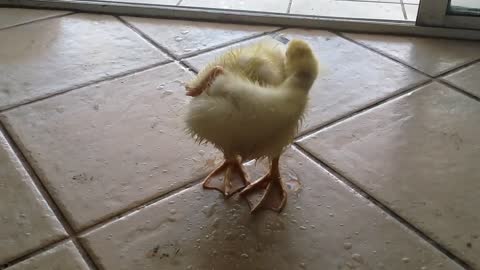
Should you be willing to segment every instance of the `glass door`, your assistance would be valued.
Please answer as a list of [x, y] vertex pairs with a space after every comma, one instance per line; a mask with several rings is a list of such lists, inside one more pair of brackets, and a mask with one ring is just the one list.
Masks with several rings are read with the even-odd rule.
[[475, 29], [480, 29], [480, 0], [421, 0], [416, 24], [422, 26], [431, 26], [452, 28]]

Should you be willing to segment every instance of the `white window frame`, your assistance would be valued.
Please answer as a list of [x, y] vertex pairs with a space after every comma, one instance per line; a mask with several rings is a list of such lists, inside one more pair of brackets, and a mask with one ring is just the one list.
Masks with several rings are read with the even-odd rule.
[[480, 16], [467, 16], [448, 14], [447, 10], [450, 0], [421, 0], [418, 13], [416, 24], [420, 26], [441, 27], [451, 28], [474, 29], [480, 29]]

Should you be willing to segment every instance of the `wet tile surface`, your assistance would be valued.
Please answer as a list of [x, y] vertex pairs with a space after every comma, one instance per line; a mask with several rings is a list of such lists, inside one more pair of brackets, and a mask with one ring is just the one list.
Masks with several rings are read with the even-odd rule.
[[480, 153], [479, 123], [480, 119], [480, 103], [435, 82], [419, 90], [340, 123], [303, 140], [301, 144], [321, 159], [357, 184], [461, 258], [471, 264], [474, 268], [479, 268], [480, 241], [479, 236], [480, 213], [476, 207], [479, 203], [480, 182], [478, 182]]
[[243, 1], [229, 0], [222, 0], [218, 1], [214, 0], [184, 0], [181, 2], [181, 6], [202, 7], [207, 8], [226, 9], [239, 10], [258, 11], [269, 12], [282, 13], [286, 13], [288, 9], [289, 0], [264, 0], [260, 1], [256, 0], [247, 0]]
[[50, 17], [65, 14], [69, 13], [65, 11], [43, 10], [24, 9], [16, 8], [0, 8], [0, 28], [10, 27], [16, 25]]
[[13, 266], [5, 269], [8, 270], [55, 270], [59, 269], [72, 270], [88, 270], [90, 269], [87, 265], [74, 245], [71, 241], [65, 243], [39, 254]]
[[[243, 42], [237, 43], [234, 45], [215, 50], [185, 59], [186, 63], [197, 71], [199, 71], [208, 64], [216, 58], [220, 56], [233, 48], [247, 46], [254, 43], [258, 42], [267, 41], [274, 41], [276, 40], [269, 36], [267, 37], [262, 37], [253, 39]], [[277, 41], [279, 46], [286, 46], [281, 43]]]
[[321, 0], [320, 0], [293, 0], [290, 12], [292, 14], [298, 14], [322, 16], [364, 19], [403, 20], [405, 19], [402, 10], [401, 5], [393, 3], [360, 2], [352, 1]]
[[[275, 269], [317, 269], [318, 265], [325, 269], [409, 269], [436, 269], [441, 264], [443, 269], [462, 269], [373, 205], [296, 151], [292, 150], [283, 159], [283, 176], [289, 189], [289, 201], [283, 214], [264, 212], [257, 216], [251, 216], [245, 202], [233, 198], [226, 201], [215, 191], [204, 191], [198, 185], [89, 233], [82, 238], [88, 249], [97, 256], [101, 265], [106, 269], [241, 269], [272, 269], [272, 258], [275, 258]], [[260, 166], [250, 174], [254, 177], [265, 173], [265, 168]]]
[[0, 265], [52, 242], [66, 236], [66, 233], [54, 214], [45, 201], [16, 155], [1, 132], [0, 133]]
[[142, 18], [128, 17], [124, 17], [124, 19], [139, 29], [160, 45], [165, 48], [178, 57], [184, 57], [198, 52], [204, 50], [243, 39], [251, 36], [258, 35], [264, 32], [276, 30], [275, 27], [252, 26], [244, 25], [234, 25], [213, 23], [173, 20], [159, 20]]
[[182, 116], [188, 99], [184, 93], [183, 81], [190, 80], [191, 75], [174, 63], [164, 66], [111, 81], [81, 89], [7, 112], [4, 119], [13, 136], [20, 144], [27, 157], [45, 183], [52, 194], [77, 229], [131, 206], [179, 187], [200, 177], [215, 166], [216, 153], [209, 148], [197, 146], [192, 138], [185, 135]]
[[444, 77], [445, 80], [462, 89], [480, 98], [480, 63], [475, 64]]
[[168, 58], [144, 40], [114, 17], [82, 14], [68, 16], [43, 21], [0, 31], [0, 38], [2, 42], [0, 46], [0, 74], [0, 109], [47, 95], [85, 83], [164, 61]]
[[426, 78], [418, 73], [348, 41], [333, 34], [323, 31], [288, 30], [283, 33], [288, 39], [297, 38], [305, 40], [313, 47], [322, 69], [316, 82], [310, 92], [310, 107], [307, 113], [304, 130], [313, 128], [360, 109], [379, 100], [390, 96], [424, 81]]
[[345, 35], [361, 43], [394, 57], [399, 60], [432, 76], [437, 76], [444, 72], [480, 58], [480, 42], [455, 40], [428, 38], [393, 36], [356, 34], [347, 34]]

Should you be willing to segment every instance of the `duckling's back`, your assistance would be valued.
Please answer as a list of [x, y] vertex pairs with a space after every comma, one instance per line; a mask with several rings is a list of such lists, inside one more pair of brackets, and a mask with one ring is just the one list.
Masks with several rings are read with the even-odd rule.
[[269, 85], [274, 86], [280, 85], [285, 79], [285, 48], [282, 44], [273, 40], [265, 40], [253, 44], [232, 49], [222, 55], [212, 62], [200, 73], [198, 77], [202, 77], [202, 73], [207, 73], [213, 66], [221, 66], [226, 70], [238, 76], [243, 77], [251, 81], [263, 86]]

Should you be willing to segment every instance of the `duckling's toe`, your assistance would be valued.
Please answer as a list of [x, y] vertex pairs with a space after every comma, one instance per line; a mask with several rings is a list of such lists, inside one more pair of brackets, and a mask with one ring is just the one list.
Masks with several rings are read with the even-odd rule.
[[280, 177], [269, 173], [263, 177], [251, 184], [246, 187], [239, 195], [244, 196], [248, 203], [252, 213], [257, 211], [261, 209], [267, 209], [272, 210], [278, 212], [282, 211], [286, 203], [287, 198], [287, 194], [284, 188]]
[[208, 189], [213, 189], [217, 190], [221, 192], [227, 197], [229, 197], [241, 190], [250, 183], [247, 178], [247, 176], [243, 169], [242, 164], [236, 161], [225, 161], [224, 163], [207, 176], [203, 183], [203, 188]]

